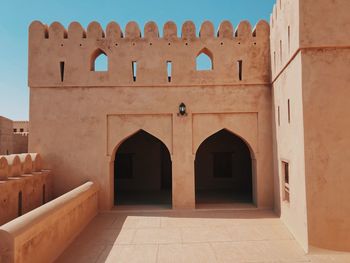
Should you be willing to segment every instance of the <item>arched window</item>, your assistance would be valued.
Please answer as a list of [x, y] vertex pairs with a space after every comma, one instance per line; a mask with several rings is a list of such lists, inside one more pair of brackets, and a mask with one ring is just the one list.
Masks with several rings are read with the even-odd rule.
[[100, 49], [98, 49], [92, 54], [91, 61], [91, 66], [90, 70], [93, 71], [108, 71], [108, 58], [105, 52]]
[[198, 54], [196, 60], [196, 70], [199, 71], [208, 70], [212, 70], [213, 68], [213, 56], [211, 52], [208, 49], [204, 48]]

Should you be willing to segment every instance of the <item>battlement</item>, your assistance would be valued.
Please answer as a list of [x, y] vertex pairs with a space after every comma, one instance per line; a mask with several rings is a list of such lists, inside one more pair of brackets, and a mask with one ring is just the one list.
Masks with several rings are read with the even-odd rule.
[[[139, 25], [135, 22], [129, 22], [123, 32], [118, 24], [114, 22], [109, 23], [104, 31], [98, 22], [91, 22], [85, 30], [78, 22], [72, 22], [66, 30], [60, 23], [55, 22], [48, 26], [34, 20], [29, 29], [29, 83], [30, 87], [89, 86], [117, 86], [180, 85], [270, 83], [270, 64], [269, 39], [270, 31], [269, 24], [265, 21], [259, 21], [253, 30], [249, 22], [243, 21], [235, 29], [229, 21], [222, 21], [216, 34], [212, 23], [208, 21], [203, 22], [197, 37], [195, 24], [191, 21], [187, 21], [182, 25], [180, 38], [175, 22], [168, 21], [163, 27], [163, 35], [160, 36], [157, 24], [153, 22], [146, 23], [142, 34]], [[196, 58], [203, 53], [211, 59], [212, 69], [203, 71], [196, 70]], [[104, 71], [94, 71], [95, 59], [102, 54], [108, 57], [108, 69]], [[137, 78], [134, 71], [134, 63], [137, 63]], [[167, 66], [171, 62], [171, 72], [167, 72]]]

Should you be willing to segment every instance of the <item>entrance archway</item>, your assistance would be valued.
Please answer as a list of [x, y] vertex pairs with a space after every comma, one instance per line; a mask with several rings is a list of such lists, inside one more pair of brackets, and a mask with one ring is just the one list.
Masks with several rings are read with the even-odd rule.
[[195, 191], [196, 207], [224, 205], [251, 204], [253, 203], [252, 161], [250, 149], [246, 143], [239, 137], [225, 129], [223, 129], [212, 135], [202, 142], [196, 153], [195, 164]]
[[141, 130], [136, 133], [124, 141], [119, 147], [115, 155], [114, 168], [114, 204], [117, 206], [123, 205], [130, 206], [154, 206], [171, 207], [172, 201], [172, 167], [170, 154], [164, 143], [157, 138], [143, 130]]

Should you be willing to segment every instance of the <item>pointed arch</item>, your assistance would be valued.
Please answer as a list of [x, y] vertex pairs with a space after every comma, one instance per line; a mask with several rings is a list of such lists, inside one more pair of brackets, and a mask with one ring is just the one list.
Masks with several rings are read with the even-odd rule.
[[129, 133], [129, 134], [119, 141], [117, 143], [110, 153], [111, 161], [113, 161], [115, 157], [115, 155], [121, 145], [127, 140], [133, 136], [140, 132], [145, 132], [152, 136], [153, 137], [158, 140], [165, 145], [170, 154], [172, 153], [171, 148], [170, 150], [171, 145], [168, 145], [163, 139], [165, 138], [161, 138], [153, 133], [147, 129], [143, 128], [139, 128], [141, 129], [134, 130], [134, 131]]
[[92, 53], [90, 61], [90, 71], [108, 71], [108, 57], [106, 53], [102, 49], [98, 48]]
[[247, 140], [235, 132], [234, 132], [230, 129], [225, 127], [217, 130], [209, 135], [208, 137], [204, 138], [195, 150], [194, 152], [196, 153], [203, 143], [212, 136], [222, 131], [226, 131], [237, 137], [245, 143], [245, 144], [248, 148], [252, 159], [254, 159], [256, 158], [255, 155], [253, 148]]
[[170, 152], [166, 145], [159, 139], [143, 129], [142, 128], [125, 138], [115, 147], [113, 165], [114, 204], [118, 206], [122, 205], [126, 205], [130, 206], [135, 205], [159, 205], [168, 208], [171, 206], [172, 192], [172, 173]]
[[203, 48], [203, 49], [199, 51], [196, 57], [196, 70], [199, 71], [208, 70], [212, 70], [214, 69], [213, 56], [212, 52], [208, 49], [207, 48]]
[[251, 206], [254, 201], [254, 180], [255, 172], [254, 155], [249, 145], [245, 140], [224, 128], [212, 134], [202, 141], [195, 153], [195, 175], [196, 205], [200, 208], [204, 205], [230, 205], [238, 203], [243, 203]]

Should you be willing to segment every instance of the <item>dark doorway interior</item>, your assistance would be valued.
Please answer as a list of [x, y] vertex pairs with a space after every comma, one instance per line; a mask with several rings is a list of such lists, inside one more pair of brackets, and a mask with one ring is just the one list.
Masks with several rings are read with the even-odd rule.
[[216, 205], [245, 204], [252, 204], [252, 162], [249, 148], [243, 140], [229, 131], [224, 129], [209, 137], [202, 143], [196, 153], [195, 166], [195, 188], [196, 206], [199, 207], [207, 205], [211, 206]]
[[147, 132], [140, 130], [121, 144], [116, 153], [114, 165], [114, 204], [118, 206], [122, 205], [131, 206], [161, 206], [165, 208], [171, 207], [172, 201], [172, 169], [170, 153], [164, 143]]

